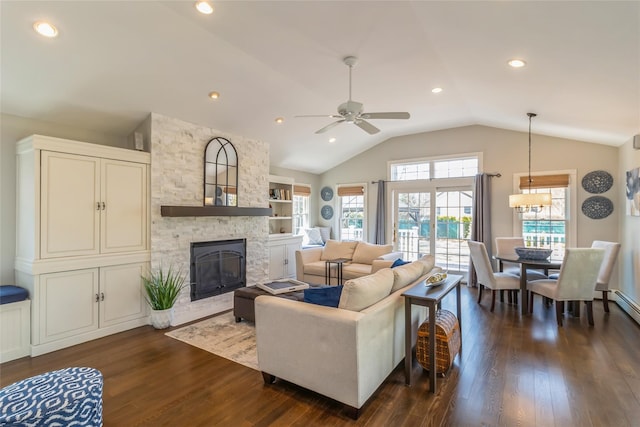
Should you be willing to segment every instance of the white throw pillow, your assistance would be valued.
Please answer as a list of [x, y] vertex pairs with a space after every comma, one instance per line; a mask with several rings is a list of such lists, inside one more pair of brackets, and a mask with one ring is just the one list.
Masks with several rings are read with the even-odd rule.
[[323, 248], [323, 252], [320, 259], [324, 261], [328, 260], [332, 260], [342, 258], [348, 259], [352, 259], [354, 251], [358, 242], [349, 242], [351, 241], [341, 242], [333, 240], [328, 240]]
[[435, 257], [432, 255], [424, 255], [424, 256], [416, 261], [416, 262], [420, 263], [423, 267], [423, 274], [429, 273], [434, 267], [435, 265]]
[[311, 228], [313, 229], [304, 229], [303, 245], [323, 245], [323, 241], [319, 230], [315, 228]]
[[326, 243], [330, 238], [330, 227], [321, 227], [317, 226], [319, 227], [314, 227], [319, 230], [321, 236], [324, 243]]
[[382, 255], [389, 254], [392, 250], [392, 245], [380, 245], [363, 242], [358, 242], [354, 252], [352, 261], [355, 263], [372, 264], [373, 260], [377, 258]]
[[354, 279], [347, 280], [344, 284], [338, 307], [344, 309], [354, 311], [360, 311], [367, 308], [388, 296], [393, 285], [393, 274], [391, 270], [385, 268], [373, 274]]
[[423, 264], [418, 262], [414, 262], [407, 264], [390, 269], [393, 272], [394, 278], [393, 286], [390, 292], [395, 292], [395, 291], [404, 287], [408, 285], [423, 275]]

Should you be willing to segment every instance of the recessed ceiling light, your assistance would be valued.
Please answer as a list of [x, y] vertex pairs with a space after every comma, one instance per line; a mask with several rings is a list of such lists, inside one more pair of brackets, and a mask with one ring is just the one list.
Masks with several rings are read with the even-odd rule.
[[282, 117], [277, 117], [275, 120], [276, 123], [279, 124], [283, 123], [284, 122], [284, 118]]
[[334, 143], [336, 140], [336, 138], [335, 137], [331, 137], [329, 140], [330, 143]]
[[523, 60], [519, 59], [512, 59], [508, 61], [508, 63], [509, 65], [514, 68], [521, 68], [525, 66], [526, 64], [527, 63]]
[[220, 96], [219, 92], [213, 91], [208, 94], [208, 96], [212, 99], [218, 99]]
[[431, 90], [433, 92], [431, 93], [437, 94], [443, 91], [444, 90], [440, 87], [436, 87]]
[[34, 30], [43, 36], [51, 38], [56, 37], [58, 33], [58, 31], [56, 27], [49, 23], [44, 21], [38, 21], [33, 24]]
[[209, 14], [213, 13], [214, 9], [212, 5], [209, 2], [205, 1], [197, 1], [195, 4], [196, 9], [201, 13], [205, 14]]

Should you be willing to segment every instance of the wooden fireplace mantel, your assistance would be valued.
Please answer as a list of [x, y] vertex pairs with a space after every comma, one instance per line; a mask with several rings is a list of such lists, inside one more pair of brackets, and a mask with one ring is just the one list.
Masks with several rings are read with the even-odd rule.
[[166, 217], [194, 217], [217, 216], [264, 216], [269, 217], [272, 213], [272, 208], [241, 207], [221, 206], [161, 206], [161, 216]]

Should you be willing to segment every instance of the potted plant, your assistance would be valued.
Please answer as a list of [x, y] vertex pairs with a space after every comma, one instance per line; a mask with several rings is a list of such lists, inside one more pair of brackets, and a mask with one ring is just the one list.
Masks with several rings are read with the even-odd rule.
[[148, 277], [142, 276], [146, 295], [145, 298], [151, 309], [151, 323], [155, 329], [164, 329], [169, 327], [171, 323], [173, 315], [173, 307], [181, 291], [185, 285], [185, 278], [180, 269], [176, 270], [170, 266], [169, 269], [165, 271], [161, 268], [154, 272], [150, 272]]

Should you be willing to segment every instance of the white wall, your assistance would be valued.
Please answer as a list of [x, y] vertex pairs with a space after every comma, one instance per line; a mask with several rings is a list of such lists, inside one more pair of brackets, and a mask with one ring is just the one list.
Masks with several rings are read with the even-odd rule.
[[33, 134], [38, 134], [104, 145], [126, 148], [131, 148], [124, 136], [107, 135], [76, 127], [63, 126], [41, 121], [27, 119], [13, 115], [1, 114], [0, 119], [0, 284], [11, 284], [15, 281], [14, 272], [16, 214], [15, 210], [16, 196], [16, 158], [15, 150], [16, 142]]
[[[625, 195], [625, 185], [626, 177], [625, 172], [634, 168], [640, 167], [640, 150], [633, 149], [632, 144], [632, 139], [631, 139], [621, 147], [619, 151], [619, 172], [616, 179], [623, 184], [620, 191], [618, 217], [620, 225], [620, 233], [622, 246], [618, 262], [619, 262], [621, 279], [618, 288], [623, 294], [634, 302], [636, 306], [640, 306], [640, 217], [627, 215], [625, 211], [626, 196]], [[640, 313], [636, 313], [636, 319], [640, 318]]]

